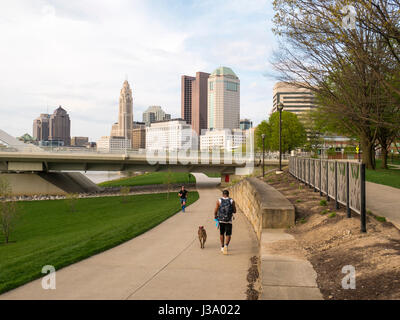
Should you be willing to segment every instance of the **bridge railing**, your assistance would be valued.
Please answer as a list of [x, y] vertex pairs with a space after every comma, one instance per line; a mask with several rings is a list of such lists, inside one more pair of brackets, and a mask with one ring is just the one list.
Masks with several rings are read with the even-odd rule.
[[290, 174], [310, 187], [314, 189], [315, 192], [319, 191], [321, 196], [326, 195], [327, 201], [334, 200], [337, 209], [339, 209], [339, 203], [347, 207], [347, 217], [351, 218], [351, 210], [361, 215], [361, 230], [366, 233], [366, 204], [365, 181], [365, 165], [359, 162], [306, 158], [294, 156], [289, 158], [289, 170]]

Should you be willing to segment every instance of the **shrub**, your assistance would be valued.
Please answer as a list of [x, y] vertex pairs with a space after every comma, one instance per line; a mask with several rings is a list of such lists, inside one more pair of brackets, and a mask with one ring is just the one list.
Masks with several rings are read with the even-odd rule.
[[122, 201], [123, 203], [127, 203], [129, 200], [130, 187], [126, 186], [120, 189], [120, 192], [122, 197]]
[[335, 217], [337, 215], [336, 212], [332, 212], [331, 215], [330, 213], [328, 217], [331, 218]]
[[320, 201], [320, 206], [327, 206], [327, 200], [324, 199]]
[[378, 216], [373, 217], [378, 221], [381, 222], [386, 222], [386, 218], [384, 217]]
[[75, 212], [77, 211], [76, 206], [76, 204], [79, 198], [79, 194], [75, 193], [68, 193], [65, 198], [70, 211], [71, 212]]

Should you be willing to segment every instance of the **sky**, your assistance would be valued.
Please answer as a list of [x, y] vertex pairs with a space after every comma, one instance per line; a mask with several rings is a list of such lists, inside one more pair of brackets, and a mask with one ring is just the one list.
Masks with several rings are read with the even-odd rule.
[[12, 135], [32, 134], [32, 121], [42, 113], [51, 113], [60, 105], [69, 113], [71, 121], [71, 136], [88, 136], [91, 142], [109, 134], [113, 123], [117, 121], [119, 93], [124, 80], [128, 80], [133, 91], [134, 121], [142, 121], [142, 112], [150, 105], [159, 105], [174, 117], [180, 117], [181, 93], [181, 75], [195, 75], [196, 71], [211, 72], [219, 66], [231, 67], [241, 80], [241, 118], [250, 118], [256, 125], [267, 118], [272, 106], [272, 90], [275, 80], [264, 75], [271, 71], [270, 58], [277, 42], [271, 31], [273, 13], [271, 0], [83, 0], [3, 0], [0, 4], [0, 128]]

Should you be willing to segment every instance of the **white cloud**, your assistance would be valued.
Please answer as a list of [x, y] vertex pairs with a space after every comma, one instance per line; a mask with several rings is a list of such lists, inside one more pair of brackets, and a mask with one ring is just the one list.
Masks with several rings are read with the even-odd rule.
[[0, 2], [0, 72], [1, 76], [0, 95], [0, 127], [14, 135], [20, 135], [26, 132], [31, 133], [32, 120], [49, 107], [49, 113], [58, 105], [64, 105], [72, 118], [72, 135], [88, 136], [93, 140], [109, 133], [112, 124], [117, 118], [119, 91], [126, 74], [134, 91], [134, 118], [141, 121], [141, 114], [148, 105], [160, 105], [174, 116], [180, 116], [180, 75], [203, 71], [210, 72], [219, 65], [231, 66], [241, 79], [242, 91], [242, 115], [252, 118], [256, 123], [266, 117], [272, 96], [270, 81], [261, 75], [268, 69], [267, 63], [272, 40], [269, 30], [269, 6], [267, 1], [231, 1], [227, 9], [226, 2], [213, 1], [207, 6], [207, 1], [197, 1], [168, 7], [165, 2], [150, 5], [148, 1], [62, 1], [26, 1]]

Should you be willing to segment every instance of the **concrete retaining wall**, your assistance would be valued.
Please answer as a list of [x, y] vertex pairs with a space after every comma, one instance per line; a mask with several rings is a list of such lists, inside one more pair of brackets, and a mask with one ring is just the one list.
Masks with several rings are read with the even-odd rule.
[[282, 194], [272, 187], [256, 178], [247, 178], [230, 188], [230, 195], [235, 201], [239, 207], [248, 218], [252, 225], [259, 241], [261, 241], [262, 228], [287, 228], [295, 224], [295, 211], [294, 207]]

